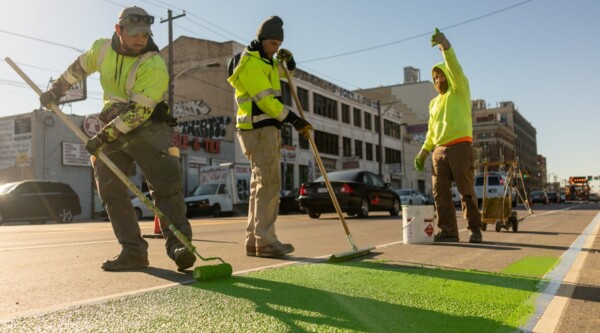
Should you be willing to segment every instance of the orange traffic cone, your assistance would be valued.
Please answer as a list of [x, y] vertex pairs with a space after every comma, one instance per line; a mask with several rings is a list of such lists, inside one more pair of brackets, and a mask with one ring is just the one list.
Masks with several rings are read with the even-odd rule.
[[141, 237], [148, 238], [164, 238], [164, 237], [161, 231], [160, 225], [160, 221], [158, 217], [158, 216], [155, 215], [154, 222], [154, 234], [146, 234]]

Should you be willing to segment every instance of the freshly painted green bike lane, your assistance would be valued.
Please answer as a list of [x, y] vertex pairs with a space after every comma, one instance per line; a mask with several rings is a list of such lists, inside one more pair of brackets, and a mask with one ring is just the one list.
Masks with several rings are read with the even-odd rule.
[[390, 261], [368, 261], [333, 264], [303, 264], [257, 272], [224, 280], [191, 284], [59, 311], [31, 318], [22, 318], [0, 323], [0, 331], [21, 332], [304, 332], [513, 332], [528, 319], [535, 309], [534, 298], [545, 282], [540, 278], [556, 264], [557, 258], [531, 257], [512, 264], [502, 274], [400, 265]]

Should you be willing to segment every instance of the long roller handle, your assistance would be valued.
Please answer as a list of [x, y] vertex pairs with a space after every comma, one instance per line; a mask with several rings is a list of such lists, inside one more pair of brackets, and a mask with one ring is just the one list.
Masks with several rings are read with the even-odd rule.
[[[308, 134], [308, 139], [311, 146], [312, 150], [318, 165], [335, 208], [343, 227], [346, 234], [349, 242], [353, 249], [356, 250], [357, 248], [353, 241], [352, 236], [342, 213], [342, 211], [334, 191], [330, 182], [327, 176], [327, 172], [324, 166], [320, 156], [319, 152], [312, 136]], [[296, 92], [295, 86], [292, 80], [291, 76], [287, 67], [287, 63], [284, 61], [282, 65], [284, 71], [289, 85], [291, 93], [295, 102], [300, 115], [305, 120], [304, 112]]]
[[[97, 157], [106, 164], [109, 169], [139, 198], [144, 205], [153, 211], [155, 215], [159, 217], [162, 226], [170, 229], [181, 243], [192, 252], [196, 252], [195, 248], [187, 238], [173, 226], [169, 218], [160, 211], [138, 188], [102, 151], [98, 151]], [[54, 104], [51, 104], [52, 111], [86, 144], [89, 138]], [[43, 93], [41, 89], [8, 57], [4, 59], [30, 87], [39, 95]]]

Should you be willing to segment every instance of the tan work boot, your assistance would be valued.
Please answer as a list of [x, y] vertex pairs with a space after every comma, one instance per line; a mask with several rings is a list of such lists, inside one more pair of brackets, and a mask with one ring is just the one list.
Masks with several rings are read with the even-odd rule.
[[102, 269], [107, 270], [119, 270], [136, 269], [148, 267], [149, 263], [146, 252], [146, 254], [134, 254], [126, 252], [123, 252], [113, 258], [105, 261], [102, 265]]
[[261, 257], [281, 257], [293, 252], [296, 249], [290, 244], [283, 244], [278, 241], [273, 243], [266, 246], [260, 246], [256, 248], [256, 256]]

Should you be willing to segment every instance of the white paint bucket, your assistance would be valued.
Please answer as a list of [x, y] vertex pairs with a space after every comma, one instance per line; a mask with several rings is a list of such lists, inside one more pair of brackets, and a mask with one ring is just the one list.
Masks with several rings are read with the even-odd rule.
[[403, 244], [429, 243], [433, 243], [434, 239], [434, 205], [403, 205], [402, 208], [403, 232]]

